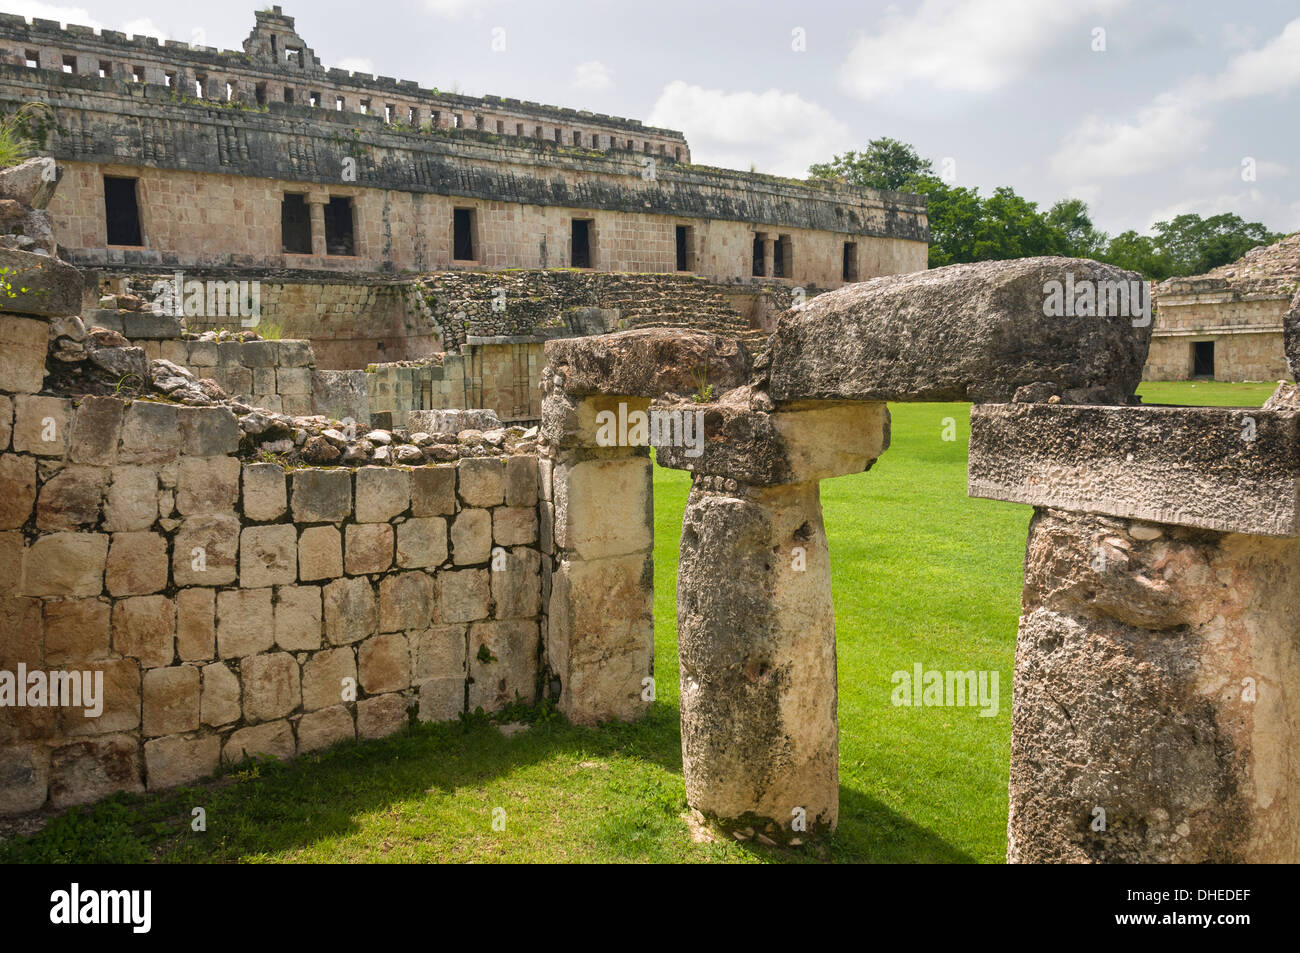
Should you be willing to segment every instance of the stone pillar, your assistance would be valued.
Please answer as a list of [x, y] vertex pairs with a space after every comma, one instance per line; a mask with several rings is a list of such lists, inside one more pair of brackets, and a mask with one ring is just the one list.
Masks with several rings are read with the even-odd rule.
[[314, 191], [309, 193], [307, 199], [309, 207], [312, 255], [318, 257], [323, 257], [327, 254], [326, 245], [324, 208], [328, 201], [328, 195], [323, 192]]
[[808, 834], [835, 827], [838, 815], [838, 757], [835, 628], [831, 592], [829, 558], [816, 481], [776, 487], [742, 487], [730, 478], [703, 476], [695, 478], [684, 517], [678, 587], [678, 611], [683, 759], [688, 804], [705, 815], [738, 827], [755, 826], [771, 839], [779, 828], [788, 836], [801, 836], [790, 824], [802, 813]]
[[1300, 639], [1300, 455], [1300, 413], [1272, 401], [1262, 409], [1068, 406], [1026, 403], [976, 407], [972, 412], [970, 487], [973, 495], [1033, 504], [1014, 683], [1008, 860], [1026, 862], [1219, 863], [1300, 861]]
[[834, 828], [838, 818], [838, 756], [835, 630], [828, 551], [819, 498], [819, 479], [866, 470], [888, 445], [888, 413], [883, 403], [810, 400], [778, 408], [763, 394], [742, 386], [704, 410], [704, 449], [694, 460], [683, 447], [660, 447], [657, 456], [662, 465], [694, 470], [695, 476], [684, 519], [678, 582], [678, 628], [684, 775], [689, 806], [722, 828], [775, 841], [800, 840]]
[[1295, 863], [1300, 857], [1300, 725], [1293, 716], [1300, 704], [1300, 540], [1210, 532], [1038, 508], [1031, 524], [1014, 687], [1008, 859], [1013, 862], [1231, 863], [1240, 862]]
[[775, 257], [774, 256], [774, 240], [770, 238], [765, 238], [762, 240], [763, 262], [763, 273], [765, 277], [773, 277], [775, 273], [774, 268]]
[[649, 399], [602, 395], [572, 399], [557, 390], [543, 399], [543, 477], [540, 522], [551, 534], [550, 546], [543, 532], [544, 559], [549, 559], [549, 591], [546, 613], [545, 661], [551, 676], [549, 688], [561, 711], [572, 721], [588, 724], [609, 720], [635, 720], [645, 714], [654, 695], [647, 680], [653, 677], [653, 499], [648, 445], [608, 444], [601, 426], [612, 418], [616, 440], [620, 420], [625, 427], [630, 413], [646, 412]]

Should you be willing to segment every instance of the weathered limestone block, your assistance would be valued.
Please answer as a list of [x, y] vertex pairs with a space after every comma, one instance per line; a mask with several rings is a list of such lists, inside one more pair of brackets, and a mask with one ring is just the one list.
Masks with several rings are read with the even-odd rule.
[[341, 741], [354, 739], [356, 734], [352, 715], [344, 705], [335, 706], [304, 714], [298, 723], [297, 729], [298, 743], [298, 753], [302, 754], [326, 748]]
[[506, 458], [505, 503], [507, 507], [535, 507], [537, 502], [538, 477], [537, 472], [538, 458], [530, 455], [517, 455]]
[[60, 457], [66, 454], [70, 437], [73, 407], [71, 401], [63, 398], [19, 395], [14, 399], [15, 417], [13, 433], [13, 446], [15, 451], [50, 457]]
[[43, 385], [48, 344], [49, 322], [10, 314], [0, 314], [0, 390], [21, 394], [30, 394], [39, 391]]
[[258, 588], [276, 585], [288, 585], [297, 581], [298, 575], [297, 555], [298, 551], [298, 540], [295, 528], [292, 524], [276, 524], [272, 525], [246, 527], [241, 531], [240, 544], [240, 586], [248, 588]]
[[411, 485], [411, 471], [407, 469], [372, 466], [365, 466], [356, 470], [356, 490], [355, 519], [359, 522], [386, 522], [406, 511], [410, 507]]
[[357, 737], [365, 739], [372, 739], [386, 736], [399, 731], [407, 725], [409, 720], [407, 702], [401, 694], [390, 693], [360, 700], [357, 704], [356, 715]]
[[311, 711], [341, 704], [344, 700], [345, 680], [350, 679], [354, 689], [357, 683], [357, 669], [355, 656], [352, 648], [337, 648], [314, 653], [302, 668], [302, 703], [305, 710]]
[[746, 382], [750, 371], [750, 359], [739, 339], [687, 329], [647, 328], [602, 335], [559, 339], [546, 342], [545, 353], [556, 385], [573, 398], [602, 393], [655, 399], [668, 394], [688, 395], [700, 389], [702, 380], [719, 392]]
[[15, 529], [21, 527], [31, 518], [37, 497], [36, 481], [37, 466], [35, 457], [12, 454], [0, 454], [0, 485], [6, 489], [0, 497], [0, 529]]
[[120, 599], [115, 602], [112, 609], [113, 647], [117, 653], [139, 660], [142, 669], [169, 666], [174, 662], [175, 606], [171, 599], [160, 595], [147, 595]]
[[657, 448], [656, 461], [663, 466], [719, 476], [754, 485], [774, 485], [799, 483], [868, 470], [889, 445], [890, 417], [885, 403], [849, 401], [806, 401], [776, 406], [762, 394], [745, 387], [733, 389], [717, 403], [656, 406], [652, 412], [701, 413], [703, 420], [703, 451], [696, 454], [688, 443], [667, 443]]
[[489, 571], [481, 569], [444, 570], [436, 575], [434, 609], [436, 621], [443, 623], [469, 622], [487, 618], [491, 596]]
[[491, 507], [500, 505], [504, 501], [505, 483], [505, 466], [499, 458], [485, 457], [463, 459], [457, 466], [460, 498], [466, 507]]
[[173, 538], [172, 577], [176, 586], [218, 586], [233, 583], [236, 579], [236, 560], [239, 544], [240, 522], [233, 516], [211, 514], [185, 518]]
[[314, 469], [296, 470], [292, 476], [293, 491], [292, 498], [292, 511], [295, 522], [340, 522], [350, 514], [352, 507], [352, 482], [350, 473], [346, 470]]
[[492, 511], [491, 530], [492, 542], [499, 546], [507, 546], [526, 545], [536, 542], [538, 521], [536, 505], [525, 507], [497, 507]]
[[468, 709], [472, 711], [481, 706], [485, 711], [497, 711], [516, 700], [529, 705], [536, 701], [537, 687], [537, 649], [539, 642], [538, 626], [534, 620], [475, 622], [469, 629], [469, 663], [470, 679], [468, 695]]
[[488, 509], [468, 508], [460, 511], [452, 521], [450, 531], [451, 549], [453, 564], [460, 566], [488, 562], [492, 543], [492, 533], [493, 517]]
[[1004, 404], [972, 408], [968, 491], [975, 496], [1208, 529], [1272, 535], [1300, 534], [1300, 415], [1297, 411], [1207, 407], [1084, 407], [1043, 404]]
[[199, 727], [200, 713], [200, 671], [194, 666], [175, 666], [148, 670], [143, 675], [143, 734], [153, 737], [195, 730]]
[[378, 624], [378, 606], [373, 587], [367, 578], [361, 577], [336, 579], [323, 588], [323, 608], [325, 632], [328, 641], [335, 645], [351, 644], [376, 633]]
[[144, 790], [137, 740], [129, 735], [112, 735], [65, 745], [55, 749], [51, 757], [49, 790], [51, 807], [62, 808], [100, 800], [120, 791], [138, 793]]
[[169, 562], [166, 536], [149, 532], [113, 533], [108, 555], [105, 574], [105, 586], [111, 596], [145, 595], [158, 592], [165, 588], [168, 580]]
[[653, 495], [651, 487], [651, 462], [643, 455], [576, 461], [557, 461], [554, 471], [554, 541], [556, 546], [584, 559], [595, 559], [646, 551], [653, 545]]
[[448, 625], [434, 625], [410, 636], [413, 681], [420, 682], [430, 678], [457, 678], [463, 687], [467, 671], [467, 626], [463, 624]]
[[313, 651], [321, 647], [322, 629], [322, 597], [320, 588], [313, 586], [281, 586], [276, 589], [274, 599], [275, 640], [278, 647], [287, 651]]
[[345, 533], [345, 550], [344, 565], [348, 574], [354, 575], [384, 572], [391, 567], [394, 557], [394, 531], [392, 525], [385, 523], [348, 524]]
[[183, 589], [176, 594], [177, 622], [176, 640], [178, 655], [182, 661], [206, 661], [214, 658], [216, 650], [215, 589]]
[[49, 783], [49, 753], [42, 746], [29, 746], [0, 748], [0, 815], [15, 814], [38, 810], [45, 804]]
[[275, 463], [244, 464], [242, 472], [243, 500], [243, 513], [247, 518], [258, 521], [268, 521], [277, 519], [284, 513], [287, 506], [286, 477], [284, 469]]
[[423, 466], [415, 468], [411, 471], [411, 507], [413, 517], [427, 517], [453, 514], [456, 508], [456, 498], [457, 466]]
[[108, 396], [86, 396], [80, 400], [74, 413], [68, 458], [73, 462], [94, 464], [98, 466], [111, 466], [116, 463], [121, 427], [124, 420], [126, 405], [122, 399]]
[[422, 628], [428, 625], [432, 618], [433, 595], [433, 579], [427, 574], [422, 572], [392, 573], [379, 581], [380, 615], [380, 632], [387, 633]]
[[242, 435], [235, 414], [227, 407], [181, 407], [179, 411], [182, 453], [199, 457], [216, 457], [233, 454], [238, 450]]
[[1284, 334], [1284, 346], [1287, 359], [1293, 378], [1300, 381], [1300, 289], [1298, 289], [1283, 320]]
[[75, 315], [81, 312], [84, 282], [81, 272], [72, 266], [52, 256], [0, 248], [0, 267], [9, 287], [5, 294], [4, 310], [17, 314], [51, 316]]
[[241, 698], [241, 686], [238, 678], [224, 663], [214, 663], [201, 667], [201, 719], [203, 724], [218, 727], [233, 723], [242, 717]]
[[122, 428], [119, 455], [120, 462], [141, 464], [166, 463], [176, 459], [181, 445], [179, 406], [144, 400], [134, 400], [126, 410]]
[[835, 635], [828, 552], [816, 482], [718, 493], [698, 478], [690, 493], [684, 520], [678, 582], [678, 618], [684, 775], [689, 805], [725, 826], [755, 826], [777, 840], [803, 834], [791, 824], [802, 816], [809, 834], [835, 827], [838, 816], [838, 758]]
[[221, 739], [216, 735], [189, 737], [178, 735], [153, 739], [145, 743], [144, 750], [147, 783], [150, 791], [182, 785], [215, 774], [219, 766]]
[[99, 598], [47, 601], [43, 606], [44, 636], [45, 641], [44, 652], [45, 662], [51, 665], [66, 665], [108, 658], [110, 646], [110, 602]]
[[213, 514], [227, 514], [233, 512], [239, 496], [240, 461], [236, 458], [223, 456], [209, 457], [186, 457], [179, 460], [175, 502], [176, 508], [182, 515]]
[[300, 535], [298, 545], [298, 557], [299, 577], [304, 581], [324, 580], [343, 576], [342, 535], [336, 527], [326, 525], [305, 528]]
[[101, 592], [108, 551], [109, 538], [106, 534], [62, 532], [38, 537], [26, 552], [23, 562], [22, 593], [33, 596], [83, 597], [97, 595]]
[[298, 664], [288, 652], [273, 652], [242, 659], [240, 665], [243, 694], [244, 717], [248, 722], [271, 721], [283, 717], [297, 708], [301, 701]]
[[259, 654], [272, 648], [275, 636], [271, 588], [251, 589], [224, 590], [217, 593], [217, 643], [219, 656], [228, 659]]
[[465, 711], [465, 678], [461, 677], [437, 677], [425, 679], [418, 684], [418, 717], [420, 721], [452, 721]]
[[[100, 517], [108, 472], [100, 467], [74, 465], [65, 467], [44, 483], [40, 490], [36, 512], [36, 524], [38, 529], [74, 531], [97, 524]], [[18, 509], [25, 503], [26, 474], [18, 474], [16, 482], [17, 497], [0, 505]], [[8, 460], [35, 462], [33, 457], [0, 457], [0, 467]], [[164, 579], [166, 569], [164, 560]]]
[[290, 722], [281, 720], [238, 729], [227, 739], [222, 752], [222, 760], [228, 764], [236, 764], [250, 757], [270, 757], [280, 760], [292, 758], [296, 752], [296, 744]]
[[467, 429], [489, 430], [500, 427], [501, 423], [495, 412], [489, 409], [446, 409], [409, 411], [407, 418], [407, 429], [412, 432], [422, 432], [431, 434], [442, 433], [454, 434]]
[[148, 530], [158, 517], [158, 475], [152, 468], [136, 466], [115, 466], [111, 472], [111, 484], [107, 489], [104, 508], [104, 529], [113, 532]]
[[1234, 533], [1227, 534], [1038, 509], [1031, 524], [1025, 575], [1024, 606], [1016, 657], [1008, 859], [1012, 861], [1160, 863], [1295, 862], [1300, 855], [1300, 813], [1295, 809], [1300, 773], [1292, 754], [1300, 740], [1294, 716], [1300, 682], [1300, 659], [1295, 650], [1295, 620], [1300, 617], [1300, 541]]
[[103, 673], [103, 709], [97, 717], [86, 717], [84, 708], [62, 709], [60, 718], [62, 733], [67, 736], [83, 736], [119, 732], [134, 731], [141, 726], [141, 677], [140, 666], [135, 659], [105, 660], [77, 664], [76, 669]]
[[[1131, 300], [1130, 291], [1142, 288], [1139, 274], [1089, 260], [1048, 257], [954, 265], [851, 284], [810, 299], [802, 308], [783, 313], [765, 351], [755, 361], [756, 373], [766, 377], [771, 398], [780, 401], [807, 399], [833, 400], [1009, 402], [1022, 385], [1046, 384], [1067, 403], [1127, 404], [1140, 380], [1151, 333], [1151, 317]], [[1060, 315], [1053, 313], [1053, 291], [1079, 305]], [[1078, 296], [1091, 288], [1095, 307], [1088, 309]]]
[[358, 652], [358, 669], [360, 685], [369, 694], [400, 691], [410, 687], [410, 660], [409, 645], [404, 634], [383, 635], [367, 640], [360, 645]]
[[649, 551], [590, 560], [561, 559], [554, 568], [547, 623], [546, 660], [548, 669], [562, 681], [558, 706], [571, 721], [588, 724], [611, 720], [632, 721], [644, 716], [649, 706], [645, 680], [653, 676], [653, 557]]
[[448, 555], [448, 536], [446, 522], [442, 517], [415, 517], [406, 520], [396, 526], [396, 564], [404, 568], [421, 568], [438, 566], [446, 560]]
[[541, 609], [541, 556], [536, 549], [520, 547], [506, 553], [500, 566], [494, 561], [490, 576], [492, 597], [495, 606], [494, 617], [498, 619], [527, 618], [537, 618]]

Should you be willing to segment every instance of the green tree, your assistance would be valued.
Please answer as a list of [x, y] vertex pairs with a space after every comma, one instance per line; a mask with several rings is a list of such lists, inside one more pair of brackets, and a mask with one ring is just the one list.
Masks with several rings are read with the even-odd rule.
[[829, 163], [821, 163], [810, 166], [809, 175], [814, 178], [840, 179], [859, 187], [901, 191], [912, 177], [931, 173], [932, 163], [920, 157], [911, 145], [886, 137], [869, 141], [864, 152], [851, 151], [833, 157]]
[[1153, 228], [1157, 244], [1168, 255], [1175, 275], [1199, 274], [1239, 258], [1253, 247], [1271, 244], [1281, 239], [1284, 235], [1270, 232], [1262, 223], [1245, 221], [1235, 213], [1224, 213], [1203, 219], [1198, 214], [1186, 213], [1167, 221], [1157, 222]]
[[1104, 251], [1107, 240], [1106, 234], [1095, 228], [1089, 214], [1087, 204], [1080, 199], [1064, 199], [1055, 203], [1046, 214], [1047, 224], [1059, 233], [1062, 250], [1061, 254], [1072, 257], [1095, 258]]

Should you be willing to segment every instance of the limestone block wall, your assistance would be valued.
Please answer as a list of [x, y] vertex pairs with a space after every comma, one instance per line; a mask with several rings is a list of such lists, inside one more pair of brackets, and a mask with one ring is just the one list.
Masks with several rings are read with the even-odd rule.
[[[117, 792], [162, 788], [203, 777], [247, 755], [295, 756], [343, 739], [384, 736], [415, 718], [438, 721], [537, 697], [541, 592], [537, 457], [528, 455], [466, 459], [444, 466], [285, 469], [239, 457], [240, 429], [229, 409], [91, 396], [75, 399], [35, 395], [40, 378], [33, 335], [30, 368], [0, 360], [0, 470], [6, 490], [0, 503], [0, 671], [78, 671], [103, 680], [103, 712], [89, 719], [81, 707], [0, 707], [0, 813], [88, 802]], [[5, 352], [20, 355], [26, 321], [3, 316]]]
[[411, 410], [475, 408], [493, 409], [502, 421], [536, 421], [541, 415], [541, 394], [536, 385], [545, 362], [542, 340], [525, 339], [489, 344], [465, 344], [460, 353], [448, 352], [423, 362], [392, 363], [371, 365], [365, 370], [370, 415], [386, 415], [391, 422], [402, 422]]

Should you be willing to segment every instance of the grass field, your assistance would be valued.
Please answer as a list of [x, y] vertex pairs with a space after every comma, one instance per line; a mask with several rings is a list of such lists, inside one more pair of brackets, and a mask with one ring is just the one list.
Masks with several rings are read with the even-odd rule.
[[[822, 482], [822, 503], [831, 549], [839, 658], [840, 827], [825, 849], [784, 851], [747, 843], [694, 843], [681, 816], [686, 809], [681, 773], [675, 621], [675, 557], [688, 484], [685, 473], [655, 470], [657, 700], [650, 717], [639, 724], [580, 729], [545, 711], [507, 715], [533, 720], [529, 730], [507, 738], [483, 717], [460, 725], [420, 726], [380, 742], [352, 743], [290, 763], [254, 765], [207, 784], [155, 795], [118, 798], [56, 817], [37, 835], [0, 842], [0, 862], [100, 861], [384, 862], [761, 861], [1001, 862], [1004, 857], [1012, 666], [1029, 507], [966, 498], [967, 404], [893, 405], [893, 445], [869, 473]], [[978, 708], [910, 708], [891, 705], [892, 672], [928, 668], [999, 672], [1000, 708], [995, 717], [982, 717]], [[1259, 406], [1275, 385], [1198, 383], [1144, 384], [1140, 392], [1148, 403]], [[205, 810], [207, 831], [191, 831], [192, 809]], [[955, 440], [943, 440], [945, 426], [955, 427]]]

